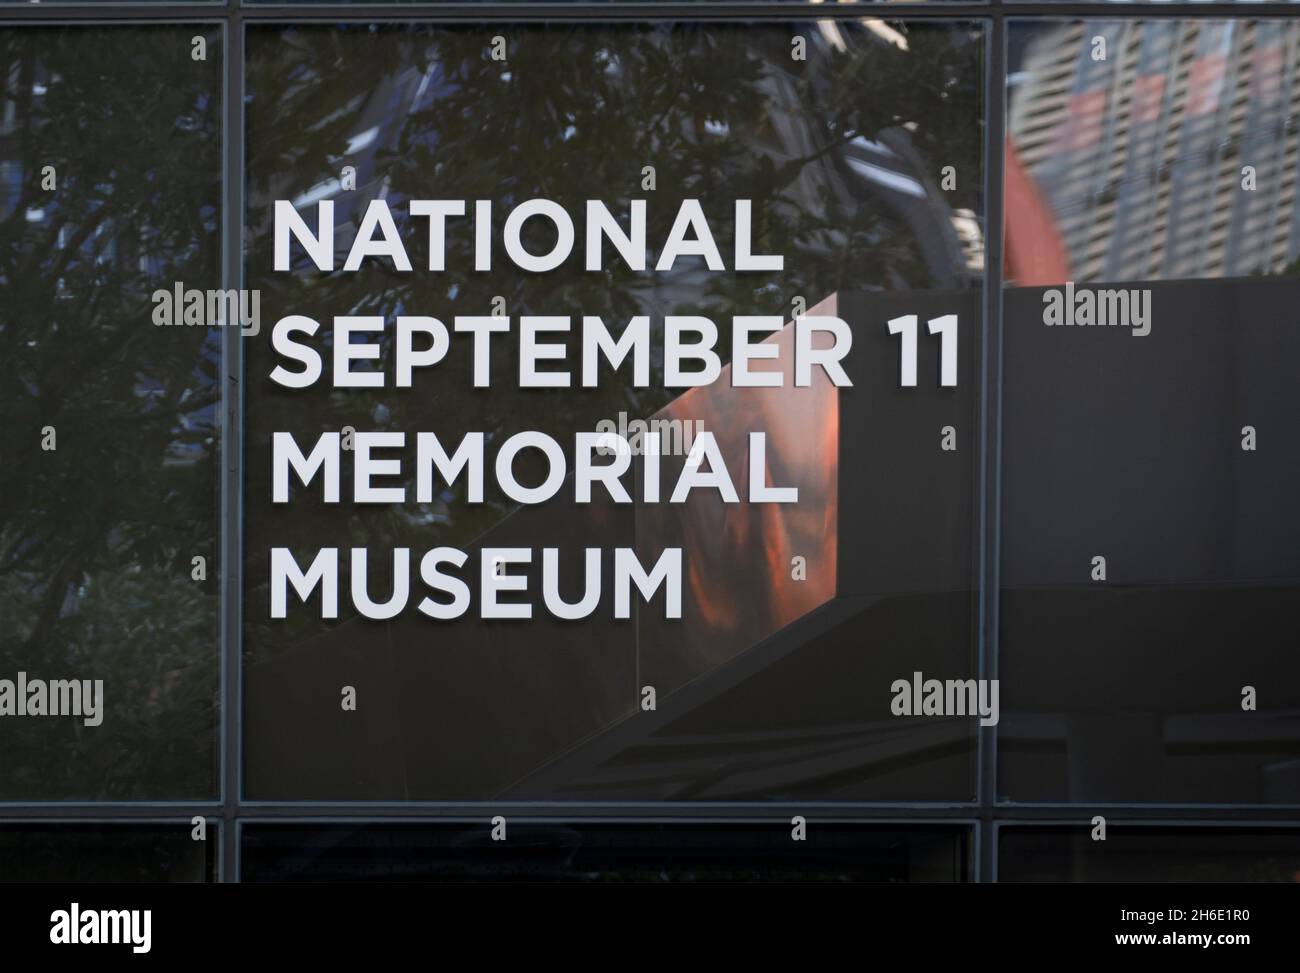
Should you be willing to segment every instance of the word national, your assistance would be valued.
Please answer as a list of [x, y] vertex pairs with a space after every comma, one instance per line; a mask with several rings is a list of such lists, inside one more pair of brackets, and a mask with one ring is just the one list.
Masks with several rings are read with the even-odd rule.
[[[505, 217], [501, 237], [507, 257], [519, 269], [530, 272], [554, 271], [569, 260], [575, 248], [575, 220], [561, 204], [545, 199], [529, 199], [514, 206]], [[447, 269], [447, 221], [469, 219], [474, 271], [491, 271], [495, 241], [492, 200], [473, 200], [472, 211], [465, 200], [423, 200], [410, 200], [405, 207], [411, 222], [424, 221], [427, 238], [427, 270], [438, 273]], [[604, 202], [588, 199], [580, 222], [584, 232], [583, 269], [595, 272], [603, 271], [605, 244], [611, 245], [630, 270], [647, 270], [647, 201], [631, 200], [626, 230]], [[290, 270], [290, 239], [298, 240], [317, 269], [328, 272], [335, 269], [333, 200], [319, 200], [314, 232], [289, 200], [275, 201], [274, 270]], [[727, 268], [701, 204], [697, 199], [681, 200], [674, 222], [659, 250], [654, 271], [669, 271], [681, 257], [702, 258], [709, 271], [721, 272]], [[398, 272], [411, 272], [413, 267], [386, 199], [370, 201], [341, 269], [357, 271], [365, 258], [380, 258]], [[783, 256], [753, 254], [751, 200], [739, 199], [734, 205], [734, 242], [732, 268], [737, 271], [781, 271], [784, 267]], [[554, 241], [545, 253], [531, 253], [523, 244], [524, 231], [529, 222], [544, 226], [540, 235]]]

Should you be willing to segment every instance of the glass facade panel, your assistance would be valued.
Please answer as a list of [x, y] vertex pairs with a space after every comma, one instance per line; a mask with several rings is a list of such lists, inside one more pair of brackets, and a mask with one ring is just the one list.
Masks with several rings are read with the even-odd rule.
[[[1300, 353], [1300, 215], [1294, 126], [1300, 24], [1288, 21], [1171, 20], [1013, 23], [1009, 32], [1006, 250], [1010, 285], [1004, 294], [1002, 512], [1000, 795], [1016, 800], [1300, 804], [1300, 659], [1286, 648], [1300, 639], [1300, 455], [1294, 448], [1300, 404], [1292, 367]], [[1093, 60], [1093, 39], [1107, 39], [1107, 60]]]
[[217, 795], [221, 345], [220, 329], [187, 323], [172, 295], [220, 287], [222, 35], [218, 26], [185, 27], [15, 27], [0, 29], [0, 457], [0, 768], [0, 800], [194, 800]]
[[0, 822], [0, 881], [25, 883], [40, 882], [98, 883], [190, 883], [215, 881], [219, 828], [213, 823], [205, 841], [192, 840], [190, 824], [124, 823], [70, 823]]
[[[856, 332], [844, 366], [852, 387], [737, 388], [727, 352], [716, 384], [670, 391], [656, 350], [641, 388], [628, 367], [604, 373], [595, 388], [519, 389], [517, 343], [503, 334], [491, 361], [491, 388], [473, 387], [471, 348], [459, 334], [438, 369], [414, 376], [411, 389], [282, 389], [267, 376], [279, 362], [267, 329], [247, 347], [247, 514], [245, 580], [246, 785], [249, 797], [280, 800], [972, 800], [974, 731], [966, 719], [897, 720], [889, 686], [922, 666], [947, 679], [974, 676], [975, 434], [982, 289], [980, 116], [984, 36], [973, 24], [907, 24], [882, 32], [852, 21], [789, 25], [512, 28], [506, 66], [492, 60], [493, 29], [253, 28], [248, 36], [248, 280], [263, 291], [268, 322], [296, 312], [321, 323], [312, 345], [329, 349], [338, 312], [362, 309], [383, 327], [381, 368], [391, 367], [396, 315], [501, 316], [601, 314], [616, 334], [644, 315], [651, 349], [660, 348], [669, 314], [690, 313], [720, 324], [720, 348], [730, 349], [733, 318], [839, 314]], [[328, 504], [317, 483], [271, 504], [271, 434], [289, 430], [304, 444], [333, 429], [404, 432], [403, 469], [415, 470], [414, 430], [432, 430], [449, 450], [474, 430], [486, 433], [488, 463], [506, 438], [534, 429], [573, 449], [575, 433], [648, 422], [663, 426], [662, 490], [685, 475], [692, 436], [709, 434], [744, 489], [747, 432], [765, 432], [770, 480], [798, 487], [798, 502], [777, 508], [694, 493], [683, 503], [576, 502], [571, 486], [542, 506], [522, 506], [492, 491], [476, 503], [460, 481], [422, 503], [412, 474], [404, 505]], [[322, 621], [318, 599], [271, 620], [268, 548], [289, 547], [303, 563], [321, 549], [366, 546], [384, 558], [395, 542], [414, 551], [556, 547], [567, 578], [580, 578], [584, 548], [626, 546], [646, 564], [676, 545], [685, 558], [682, 618], [669, 620], [657, 599], [626, 620], [611, 617], [608, 598], [590, 620], [432, 621], [410, 608], [391, 622], [372, 622], [341, 606], [339, 621]], [[476, 237], [466, 219], [448, 219], [442, 272], [428, 273], [427, 230], [407, 213], [419, 199], [490, 200], [500, 213], [533, 198], [552, 199], [578, 215], [592, 198], [623, 214], [644, 200], [649, 247], [663, 247], [683, 198], [697, 200], [729, 253], [736, 198], [753, 200], [757, 252], [784, 255], [781, 272], [711, 271], [694, 257], [652, 274], [615, 263], [591, 274], [578, 257], [547, 273], [521, 273], [497, 248], [490, 271], [477, 271]], [[293, 274], [273, 271], [273, 201], [291, 200], [309, 226], [330, 201], [340, 263], [375, 201], [383, 200], [414, 255], [409, 275], [380, 260], [323, 273], [295, 245]], [[925, 384], [902, 389], [888, 320], [911, 313], [928, 320], [956, 314], [956, 388], [939, 385], [939, 342], [919, 350]], [[390, 592], [392, 568], [366, 562], [371, 586]], [[944, 425], [968, 442], [955, 455], [938, 447]], [[367, 700], [355, 713], [340, 710], [340, 686]], [[575, 370], [581, 352], [576, 325], [563, 352]], [[946, 164], [962, 174], [953, 192], [939, 185]], [[807, 60], [790, 58], [791, 37], [807, 41]], [[772, 338], [789, 358], [793, 327]], [[527, 248], [539, 253], [555, 243], [541, 234]], [[527, 583], [541, 588], [536, 556]]]
[[[1291, 883], [1300, 880], [1300, 409], [1293, 374], [1300, 355], [1300, 27], [1285, 9], [1143, 3], [892, 7], [699, 0], [660, 20], [658, 3], [404, 5], [213, 2], [0, 0], [0, 882], [742, 881]], [[340, 499], [286, 468], [287, 499], [275, 500], [274, 435], [338, 456]], [[802, 385], [743, 382], [837, 347], [829, 331], [800, 346], [806, 321], [845, 320], [852, 352]], [[717, 380], [673, 385], [674, 349], [716, 326]], [[304, 594], [272, 564], [331, 553], [338, 581]], [[483, 476], [433, 468], [428, 435], [449, 451], [483, 434]], [[405, 346], [401, 320], [446, 322], [449, 345], [397, 381], [436, 329]], [[625, 472], [581, 488], [586, 467], [623, 462], [581, 438], [614, 435], [633, 441]], [[680, 618], [671, 586], [627, 575], [681, 550]], [[522, 386], [534, 350], [520, 336], [539, 321], [540, 374], [570, 373], [569, 387]], [[336, 388], [334, 365], [351, 348], [378, 383]], [[572, 256], [543, 271], [519, 261], [566, 245], [556, 210], [574, 221]], [[298, 390], [270, 378], [318, 353], [323, 377]], [[520, 499], [548, 479], [551, 439], [565, 469], [552, 498]], [[301, 223], [278, 269], [276, 203]], [[275, 324], [294, 314], [320, 326], [274, 348]], [[357, 608], [402, 592], [403, 609], [381, 621]], [[737, 488], [731, 504], [714, 485], [667, 497], [704, 474]], [[514, 216], [536, 199], [555, 201], [550, 216]], [[494, 600], [530, 618], [480, 617]], [[750, 498], [786, 486], [797, 503]], [[512, 436], [539, 434], [509, 463]]]
[[999, 881], [1006, 882], [1283, 883], [1300, 881], [1300, 831], [1295, 828], [1177, 827], [1114, 824], [1109, 827], [1105, 841], [1093, 841], [1086, 828], [1006, 827], [999, 829]]
[[923, 828], [819, 822], [803, 844], [790, 841], [789, 829], [780, 824], [620, 823], [579, 823], [511, 820], [508, 843], [493, 842], [487, 822], [428, 824], [361, 823], [324, 825], [249, 823], [242, 828], [241, 880], [246, 882], [557, 881], [599, 883], [620, 882], [787, 881], [962, 882], [969, 876], [969, 836], [965, 828]]

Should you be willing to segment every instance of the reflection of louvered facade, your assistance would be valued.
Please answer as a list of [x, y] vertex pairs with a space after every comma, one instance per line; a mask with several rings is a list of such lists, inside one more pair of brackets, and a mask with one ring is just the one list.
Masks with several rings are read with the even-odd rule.
[[1300, 85], [1296, 78], [1300, 49], [1300, 23], [1281, 21], [1232, 22], [1156, 20], [1142, 23], [1088, 22], [1035, 31], [1025, 47], [1013, 55], [1009, 92], [1008, 132], [1016, 154], [1051, 207], [1076, 281], [1241, 276], [1282, 273], [1300, 257], [1300, 211], [1297, 207], [1297, 118], [1300, 114]]

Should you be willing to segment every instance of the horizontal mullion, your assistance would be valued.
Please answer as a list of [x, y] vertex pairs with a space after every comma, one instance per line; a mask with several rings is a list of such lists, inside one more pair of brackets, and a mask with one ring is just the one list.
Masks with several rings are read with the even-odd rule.
[[148, 820], [186, 824], [196, 815], [211, 819], [222, 819], [223, 807], [215, 803], [137, 803], [125, 804], [103, 803], [50, 803], [0, 803], [0, 822], [30, 820], [44, 822], [59, 819], [113, 821], [133, 821]]
[[477, 820], [499, 814], [519, 818], [574, 820], [686, 820], [703, 823], [739, 819], [761, 821], [787, 818], [794, 814], [813, 815], [824, 820], [889, 820], [905, 823], [922, 823], [955, 819], [973, 820], [979, 811], [974, 804], [940, 805], [857, 805], [816, 803], [652, 804], [631, 802], [576, 804], [500, 802], [417, 803], [242, 803], [237, 813], [241, 819], [296, 819], [300, 818], [381, 819]]
[[435, 4], [262, 4], [237, 7], [232, 4], [88, 3], [46, 4], [0, 3], [0, 27], [39, 21], [63, 23], [222, 22], [232, 19], [283, 24], [323, 22], [338, 23], [495, 23], [659, 21], [717, 22], [828, 19], [861, 19], [864, 15], [888, 19], [1034, 18], [1038, 20], [1250, 19], [1297, 16], [1296, 5], [1288, 2], [1254, 3], [1099, 3], [1004, 3], [1000, 5], [961, 2], [833, 4], [784, 3], [632, 4]]
[[179, 23], [202, 23], [221, 27], [232, 19], [232, 14], [220, 5], [209, 5], [179, 8], [167, 8], [156, 5], [122, 6], [99, 4], [91, 6], [24, 6], [0, 3], [0, 27], [10, 27], [44, 23], [59, 26], [100, 26], [150, 24], [161, 26]]
[[872, 823], [921, 824], [974, 821], [981, 817], [999, 824], [1077, 824], [1099, 813], [1113, 821], [1163, 822], [1170, 825], [1212, 823], [1235, 826], [1300, 826], [1300, 807], [1200, 805], [1079, 804], [998, 805], [987, 812], [972, 804], [839, 804], [786, 802], [753, 804], [646, 804], [642, 803], [540, 804], [509, 802], [437, 803], [242, 803], [232, 810], [215, 803], [45, 803], [0, 803], [0, 822], [30, 820], [150, 820], [186, 822], [197, 814], [214, 820], [232, 816], [242, 820], [379, 820], [444, 821], [475, 820], [500, 814], [517, 818], [596, 821], [686, 821], [694, 823], [735, 820], [766, 821], [801, 814], [823, 820]]

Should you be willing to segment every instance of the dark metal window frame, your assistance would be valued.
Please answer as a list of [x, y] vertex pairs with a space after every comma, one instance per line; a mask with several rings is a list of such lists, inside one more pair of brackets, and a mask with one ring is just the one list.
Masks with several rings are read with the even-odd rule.
[[[0, 3], [0, 30], [26, 26], [196, 25], [223, 29], [223, 288], [242, 287], [244, 207], [244, 55], [246, 26], [345, 23], [487, 24], [496, 23], [776, 22], [859, 18], [868, 12], [884, 19], [980, 22], [986, 29], [984, 168], [985, 296], [981, 370], [978, 525], [980, 609], [977, 675], [997, 679], [999, 580], [1003, 189], [1001, 177], [1006, 120], [1006, 45], [1008, 20], [1266, 19], [1298, 16], [1289, 0], [1260, 3], [1038, 2], [1015, 0], [914, 3], [725, 2], [673, 3], [437, 3], [312, 4], [225, 2]], [[218, 843], [218, 881], [238, 881], [241, 823], [446, 822], [487, 819], [498, 813], [519, 818], [640, 822], [788, 821], [792, 814], [867, 826], [945, 825], [969, 829], [973, 881], [996, 881], [998, 829], [1015, 825], [1087, 825], [1094, 813], [1106, 815], [1109, 825], [1300, 828], [1300, 806], [1193, 804], [1017, 804], [998, 800], [996, 727], [980, 727], [977, 744], [976, 799], [971, 802], [812, 803], [476, 802], [253, 802], [242, 799], [242, 712], [243, 352], [238, 329], [225, 329], [223, 340], [222, 508], [219, 526], [222, 570], [219, 799], [199, 802], [0, 802], [0, 826], [23, 823], [173, 823], [188, 830], [195, 815], [206, 817]]]

